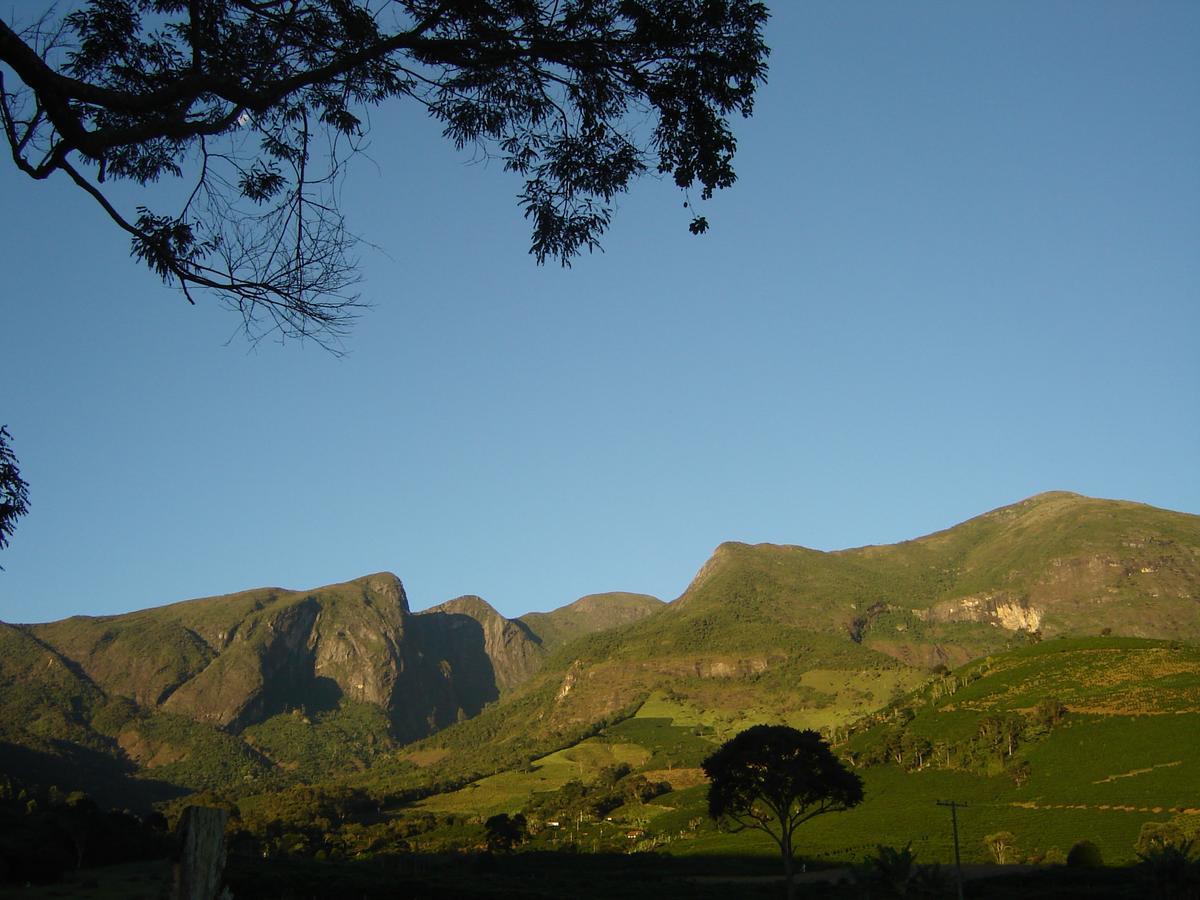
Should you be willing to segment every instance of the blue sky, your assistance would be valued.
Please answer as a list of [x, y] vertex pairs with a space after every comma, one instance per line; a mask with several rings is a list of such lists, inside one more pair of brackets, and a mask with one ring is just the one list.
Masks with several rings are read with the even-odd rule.
[[352, 226], [377, 247], [363, 252], [364, 296], [373, 304], [347, 341], [344, 359], [299, 343], [246, 345], [230, 312], [186, 303], [128, 258], [127, 242], [64, 181], [35, 184], [0, 164], [0, 419], [12, 432], [33, 506], [0, 559], [0, 620], [28, 621], [111, 613], [263, 585], [305, 588], [388, 569], [401, 576], [414, 609], [475, 592], [509, 615], [556, 607], [589, 592], [630, 589], [673, 599], [722, 540], [767, 541], [830, 549], [908, 539], [1044, 490], [1063, 489], [1200, 513], [1200, 5], [1190, 2], [855, 2], [773, 3], [771, 72], [753, 119], [739, 124], [738, 183], [706, 206], [711, 233], [692, 238], [681, 196], [669, 184], [647, 178], [622, 200], [604, 250], [567, 270], [533, 265], [513, 178], [450, 147], [413, 106], [376, 109], [369, 159], [358, 159], [343, 198]]

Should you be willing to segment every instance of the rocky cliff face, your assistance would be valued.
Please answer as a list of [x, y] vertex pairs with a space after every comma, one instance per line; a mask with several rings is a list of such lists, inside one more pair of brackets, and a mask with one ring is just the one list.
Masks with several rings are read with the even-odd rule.
[[1031, 604], [1028, 598], [1011, 596], [1001, 592], [995, 594], [971, 595], [938, 602], [928, 610], [916, 609], [912, 611], [916, 617], [935, 623], [966, 622], [994, 625], [1009, 631], [1035, 632], [1039, 630], [1045, 610]]
[[377, 705], [388, 712], [396, 738], [410, 741], [472, 715], [530, 677], [546, 656], [538, 638], [523, 623], [506, 619], [479, 597], [465, 596], [418, 614], [411, 613], [402, 583], [391, 573], [381, 573], [300, 593], [273, 588], [184, 602], [121, 616], [81, 617], [15, 630], [78, 668], [84, 676], [110, 696], [128, 697], [145, 709], [167, 711], [235, 733], [287, 710], [322, 711], [347, 700]]
[[110, 695], [129, 697], [142, 706], [175, 713], [235, 731], [285, 709], [326, 704], [344, 697], [391, 708], [403, 664], [404, 622], [410, 615], [403, 588], [394, 575], [380, 574], [303, 593], [269, 589], [181, 603], [122, 616], [71, 619], [29, 627], [29, 632], [79, 665], [89, 678]]
[[481, 651], [491, 672], [487, 679], [494, 685], [496, 694], [512, 689], [527, 680], [540, 666], [545, 654], [538, 640], [522, 622], [505, 618], [478, 596], [466, 595], [420, 613], [417, 620], [429, 636], [430, 650], [435, 644], [469, 665], [462, 655], [469, 650]]

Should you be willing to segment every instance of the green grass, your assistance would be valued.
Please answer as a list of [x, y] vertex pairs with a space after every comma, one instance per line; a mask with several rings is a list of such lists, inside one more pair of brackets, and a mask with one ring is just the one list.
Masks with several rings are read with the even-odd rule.
[[[1013, 760], [1027, 760], [1031, 775], [1020, 787], [1000, 772], [1000, 758], [966, 771], [928, 767], [911, 773], [890, 764], [858, 770], [866, 782], [867, 801], [855, 811], [824, 816], [804, 827], [803, 852], [815, 859], [855, 863], [880, 843], [900, 847], [911, 841], [924, 861], [948, 860], [951, 850], [948, 812], [934, 805], [941, 798], [969, 803], [960, 815], [965, 860], [988, 862], [984, 835], [1005, 829], [1014, 833], [1020, 859], [1056, 848], [1064, 852], [1081, 839], [1093, 840], [1110, 863], [1134, 861], [1134, 843], [1144, 822], [1167, 820], [1181, 810], [1200, 808], [1200, 710], [1182, 712], [1176, 709], [1199, 680], [1190, 672], [1198, 650], [1145, 639], [1091, 638], [1050, 641], [1000, 654], [958, 670], [948, 677], [965, 683], [954, 694], [934, 699], [926, 684], [898, 704], [916, 711], [907, 729], [937, 744], [973, 741], [985, 715], [1029, 709], [1048, 696], [1091, 701], [1106, 690], [1126, 685], [1108, 696], [1110, 704], [1124, 698], [1145, 709], [1143, 686], [1125, 673], [1142, 671], [1148, 683], [1160, 687], [1157, 714], [1109, 715], [1072, 711], [1048, 733], [1030, 726]], [[644, 754], [642, 770], [695, 766], [722, 740], [733, 721], [727, 714], [699, 706], [688, 696], [686, 680], [679, 688], [652, 693], [635, 715], [612, 725], [579, 746], [542, 758], [530, 773], [505, 773], [455, 795], [450, 807], [433, 798], [427, 808], [464, 812], [518, 808], [521, 797], [555, 789], [573, 778], [587, 779], [616, 756], [595, 755], [599, 747], [637, 746]], [[617, 809], [612, 816], [617, 823], [639, 822], [648, 829], [647, 843], [679, 855], [774, 855], [775, 847], [763, 834], [721, 834], [706, 817], [704, 784]], [[830, 710], [856, 691], [892, 695], [912, 681], [911, 669], [853, 670], [819, 669], [801, 675], [799, 689], [823, 694]], [[851, 744], [876, 740], [892, 722], [857, 735]], [[750, 721], [756, 712], [747, 708], [738, 718]]]
[[685, 728], [711, 728], [716, 725], [717, 717], [712, 711], [703, 709], [680, 698], [669, 696], [665, 691], [656, 691], [649, 696], [636, 712], [635, 718], [669, 719], [677, 726]]
[[[900, 848], [911, 842], [921, 861], [945, 863], [954, 859], [949, 809], [938, 807], [935, 801], [952, 799], [968, 804], [958, 812], [962, 856], [965, 862], [983, 863], [992, 861], [982, 840], [989, 833], [1012, 831], [1021, 859], [1056, 847], [1064, 852], [1083, 838], [1097, 843], [1107, 864], [1125, 864], [1135, 861], [1134, 845], [1143, 822], [1169, 820], [1169, 813], [1105, 811], [1092, 806], [1081, 809], [1026, 808], [1012, 805], [1012, 786], [1006, 779], [947, 771], [904, 772], [887, 766], [860, 771], [865, 783], [865, 802], [853, 811], [826, 814], [805, 824], [797, 835], [798, 854], [809, 859], [836, 862], [856, 862], [873, 852], [877, 843]], [[714, 830], [707, 822], [696, 836], [673, 841], [666, 849], [678, 855], [775, 855], [779, 852], [767, 836], [757, 832], [729, 834]], [[673, 807], [671, 814], [652, 820], [655, 830], [674, 832], [694, 818], [705, 816], [703, 787], [660, 797], [656, 803]]]
[[704, 730], [702, 725], [686, 727], [675, 724], [673, 719], [635, 716], [608, 728], [603, 733], [603, 739], [608, 742], [631, 744], [644, 748], [648, 755], [643, 767], [647, 769], [662, 769], [672, 767], [688, 768], [698, 766], [702, 759], [713, 751], [715, 745], [712, 740], [695, 732]]
[[1149, 807], [1200, 809], [1200, 711], [1189, 714], [1139, 717], [1071, 715], [1049, 738], [1028, 748], [1025, 754], [1031, 765], [1033, 774], [1020, 793], [1039, 803], [1133, 806], [1143, 813]]
[[459, 813], [486, 816], [501, 812], [515, 813], [521, 810], [535, 794], [555, 791], [572, 780], [590, 783], [603, 768], [623, 762], [635, 768], [644, 767], [651, 758], [651, 751], [634, 740], [589, 739], [569, 748], [540, 757], [518, 770], [510, 770], [472, 782], [462, 789], [433, 796], [414, 805], [413, 809], [439, 813]]
[[964, 674], [986, 673], [986, 677], [965, 686], [944, 703], [982, 708], [1019, 709], [1033, 707], [1041, 699], [1051, 696], [1064, 702], [1069, 708], [1140, 713], [1182, 712], [1200, 709], [1200, 648], [1178, 643], [1130, 638], [1107, 637], [1048, 640], [996, 659], [978, 662], [966, 667]]

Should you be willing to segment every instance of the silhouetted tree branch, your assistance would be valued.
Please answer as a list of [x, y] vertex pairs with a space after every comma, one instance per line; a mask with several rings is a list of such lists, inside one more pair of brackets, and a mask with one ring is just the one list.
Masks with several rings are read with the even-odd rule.
[[28, 485], [20, 476], [17, 459], [11, 447], [11, 437], [6, 426], [0, 426], [0, 549], [7, 547], [15, 528], [15, 521], [28, 513]]
[[[734, 182], [732, 113], [751, 114], [756, 86], [766, 78], [765, 5], [749, 0], [88, 0], [64, 16], [51, 11], [27, 25], [0, 21], [0, 120], [16, 167], [38, 181], [61, 171], [93, 198], [131, 239], [132, 254], [192, 300], [195, 289], [209, 289], [241, 313], [247, 332], [326, 338], [339, 335], [356, 313], [354, 243], [337, 205], [341, 166], [362, 144], [365, 110], [392, 98], [409, 98], [423, 104], [457, 148], [479, 143], [526, 181], [518, 201], [532, 225], [531, 251], [540, 264], [553, 257], [565, 265], [583, 249], [594, 250], [610, 221], [612, 198], [649, 169], [669, 175], [683, 190], [698, 186], [702, 199]], [[123, 213], [103, 187], [115, 178], [146, 187], [165, 178], [191, 179], [187, 200], [167, 213], [144, 205]], [[688, 228], [702, 234], [708, 219], [696, 214]]]

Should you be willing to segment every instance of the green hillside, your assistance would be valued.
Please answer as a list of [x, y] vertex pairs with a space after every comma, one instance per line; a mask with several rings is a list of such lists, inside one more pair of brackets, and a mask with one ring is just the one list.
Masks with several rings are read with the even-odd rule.
[[580, 637], [637, 621], [659, 610], [663, 605], [662, 601], [650, 595], [620, 592], [587, 595], [568, 605], [547, 613], [529, 613], [518, 618], [539, 638], [545, 650], [551, 651]]
[[[413, 614], [397, 577], [383, 573], [304, 592], [270, 588], [180, 603], [121, 616], [81, 617], [35, 626], [0, 625], [0, 752], [17, 773], [52, 773], [58, 763], [64, 785], [128, 790], [131, 776], [157, 798], [194, 789], [261, 796], [315, 782], [368, 793], [378, 805], [421, 797], [431, 813], [465, 815], [474, 794], [481, 809], [526, 804], [622, 766], [671, 791], [639, 800], [639, 820], [692, 824], [702, 804], [694, 770], [700, 750], [760, 721], [823, 729], [890, 794], [923, 785], [960, 787], [979, 803], [1004, 803], [1004, 816], [1042, 816], [1037, 794], [1067, 734], [1119, 747], [1092, 781], [1113, 776], [1116, 787], [1146, 786], [1145, 797], [1122, 798], [1116, 788], [1088, 788], [1098, 805], [1132, 805], [1123, 822], [1149, 809], [1197, 805], [1167, 789], [1189, 766], [1187, 754], [1152, 760], [1117, 720], [1134, 715], [1163, 747], [1175, 747], [1200, 707], [1191, 647], [1200, 641], [1200, 517], [1135, 504], [1057, 493], [1040, 495], [911, 542], [828, 553], [778, 545], [722, 544], [679, 599], [667, 605], [643, 594], [591, 595], [552, 613], [505, 619], [478, 597], [465, 597]], [[1009, 748], [1015, 721], [1031, 720], [1047, 698], [1067, 707], [1070, 715], [1043, 736], [1027, 721]], [[1122, 836], [1104, 840], [1114, 854], [1132, 852]], [[1005, 754], [983, 742], [1005, 735]], [[1061, 822], [1087, 809], [1055, 811]], [[1067, 800], [1047, 789], [1047, 803]]]
[[[960, 664], [1056, 635], [1096, 635], [1103, 631], [1195, 641], [1200, 638], [1200, 517], [1123, 502], [1052, 492], [999, 509], [939, 533], [899, 544], [826, 553], [793, 546], [722, 544], [681, 597], [645, 618], [559, 645], [533, 679], [510, 699], [538, 694], [554, 700], [540, 704], [505, 706], [489, 713], [489, 755], [497, 755], [512, 733], [523, 747], [539, 734], [551, 745], [557, 732], [606, 719], [657, 691], [667, 691], [732, 728], [770, 719], [808, 727], [835, 727], [881, 707], [921, 681], [934, 666]], [[448, 733], [430, 740], [454, 756], [456, 739]]]
[[692, 613], [723, 614], [732, 606], [753, 619], [851, 632], [860, 619], [860, 637], [870, 638], [878, 623], [871, 610], [907, 612], [932, 625], [960, 622], [1026, 627], [1031, 624], [1045, 634], [1094, 633], [1105, 627], [1136, 636], [1200, 639], [1196, 577], [1200, 574], [1200, 517], [1122, 501], [1098, 500], [1067, 493], [1048, 493], [993, 511], [944, 531], [902, 543], [823, 553], [793, 546], [722, 544], [676, 604]]
[[[0, 756], [8, 772], [109, 798], [136, 797], [141, 802], [191, 790], [255, 791], [361, 772], [392, 758], [398, 745], [470, 718], [531, 677], [547, 656], [540, 640], [522, 621], [505, 619], [479, 597], [461, 597], [414, 615], [395, 576], [380, 574], [304, 592], [270, 588], [184, 602], [118, 616], [75, 617], [57, 622], [19, 626], [0, 623]], [[604, 626], [609, 597], [599, 595], [566, 612], [561, 630], [582, 633]], [[613, 596], [614, 621], [630, 620], [653, 599]], [[552, 613], [542, 617], [549, 623], [561, 621]]]
[[[968, 805], [959, 813], [964, 859], [978, 863], [992, 861], [984, 836], [1008, 830], [1013, 837], [1010, 861], [1056, 859], [1081, 840], [1093, 841], [1110, 864], [1134, 862], [1138, 837], [1147, 822], [1175, 822], [1187, 834], [1200, 829], [1200, 649], [1178, 643], [1118, 638], [1059, 639], [1006, 652], [926, 679], [918, 688], [855, 724], [830, 730], [837, 751], [853, 762], [866, 784], [866, 801], [853, 812], [814, 819], [802, 832], [803, 855], [817, 861], [856, 862], [881, 843], [899, 847], [911, 843], [924, 861], [949, 860], [952, 851], [949, 815], [935, 801], [953, 799]], [[481, 816], [522, 811], [535, 825], [530, 847], [552, 847], [565, 839], [561, 829], [546, 822], [572, 820], [571, 841], [610, 849], [624, 847], [635, 832], [640, 846], [685, 856], [777, 854], [776, 848], [761, 834], [717, 832], [705, 814], [705, 786], [697, 764], [731, 733], [727, 720], [672, 696], [655, 693], [631, 716], [606, 726], [580, 742], [403, 808], [400, 815]], [[454, 841], [454, 828], [430, 831], [430, 840]], [[659, 786], [639, 798], [638, 783]]]

